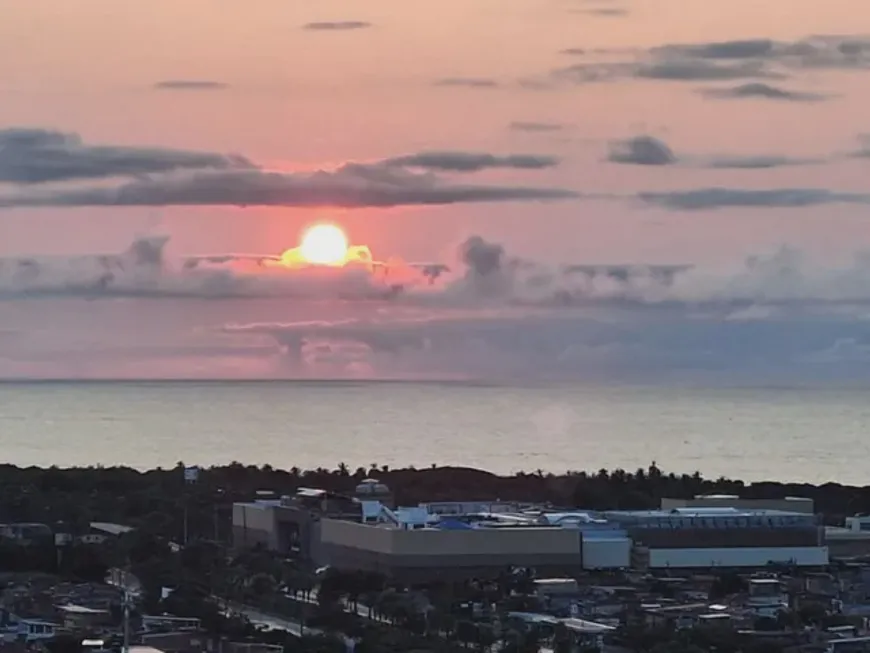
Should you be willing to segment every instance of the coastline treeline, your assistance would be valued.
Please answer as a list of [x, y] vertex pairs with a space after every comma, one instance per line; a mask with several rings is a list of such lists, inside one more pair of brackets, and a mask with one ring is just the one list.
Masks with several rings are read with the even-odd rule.
[[427, 501], [474, 500], [512, 500], [548, 503], [554, 506], [593, 509], [657, 509], [662, 498], [684, 498], [713, 493], [735, 494], [747, 498], [810, 497], [829, 523], [840, 523], [844, 516], [870, 512], [870, 488], [829, 483], [821, 485], [773, 482], [745, 483], [741, 480], [704, 478], [701, 473], [681, 474], [664, 472], [655, 463], [633, 472], [622, 470], [553, 474], [540, 471], [503, 476], [472, 468], [446, 467], [392, 469], [375, 465], [354, 470], [342, 464], [333, 469], [285, 470], [236, 463], [200, 469], [196, 483], [186, 482], [183, 462], [173, 468], [139, 471], [128, 467], [46, 468], [0, 465], [0, 523], [39, 522], [74, 533], [85, 532], [90, 522], [114, 522], [179, 541], [186, 537], [227, 541], [230, 536], [232, 502], [250, 500], [268, 491], [277, 496], [293, 493], [298, 487], [316, 487], [339, 493], [351, 493], [363, 478], [376, 478], [389, 486], [398, 504], [411, 505]]

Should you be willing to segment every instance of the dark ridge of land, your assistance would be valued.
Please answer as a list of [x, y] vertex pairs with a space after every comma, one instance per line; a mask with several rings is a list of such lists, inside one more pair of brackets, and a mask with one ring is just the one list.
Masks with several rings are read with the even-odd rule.
[[821, 485], [773, 482], [747, 483], [727, 478], [707, 479], [698, 472], [691, 474], [666, 473], [654, 464], [645, 469], [549, 474], [540, 471], [501, 476], [483, 470], [461, 467], [445, 467], [392, 469], [375, 465], [352, 470], [343, 464], [334, 469], [303, 470], [296, 468], [285, 470], [236, 463], [201, 469], [196, 483], [185, 483], [183, 462], [173, 468], [141, 471], [126, 467], [46, 468], [0, 465], [0, 523], [19, 522], [64, 523], [74, 530], [94, 521], [113, 522], [138, 527], [163, 537], [180, 538], [184, 528], [184, 512], [188, 514], [188, 531], [191, 537], [229, 539], [232, 502], [255, 499], [258, 492], [271, 491], [277, 496], [293, 493], [298, 487], [316, 487], [339, 493], [351, 493], [362, 478], [375, 477], [390, 487], [398, 504], [411, 505], [428, 501], [474, 500], [510, 500], [548, 503], [554, 506], [593, 509], [650, 509], [659, 507], [662, 498], [690, 498], [700, 494], [734, 494], [746, 498], [779, 498], [797, 496], [812, 498], [827, 523], [840, 523], [845, 516], [870, 512], [870, 488], [828, 483]]

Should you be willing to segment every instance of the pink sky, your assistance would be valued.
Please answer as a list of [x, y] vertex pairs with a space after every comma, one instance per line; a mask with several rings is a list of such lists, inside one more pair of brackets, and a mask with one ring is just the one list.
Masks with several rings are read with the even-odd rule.
[[[377, 159], [431, 149], [550, 154], [564, 158], [557, 169], [485, 177], [592, 192], [619, 192], [717, 186], [744, 188], [817, 187], [857, 191], [865, 187], [868, 159], [766, 170], [708, 170], [615, 165], [602, 162], [609, 141], [645, 132], [665, 140], [676, 152], [698, 155], [781, 155], [825, 157], [854, 148], [857, 135], [870, 128], [866, 116], [869, 71], [807, 70], [781, 83], [789, 88], [837, 95], [826, 102], [715, 101], [694, 92], [710, 83], [630, 80], [539, 90], [518, 87], [511, 80], [545, 76], [549, 70], [577, 62], [558, 51], [565, 48], [647, 48], [667, 44], [750, 38], [798, 39], [811, 34], [870, 34], [870, 10], [859, 0], [738, 0], [706, 2], [679, 0], [451, 0], [425, 4], [395, 0], [293, 2], [260, 0], [254, 3], [162, 0], [123, 4], [112, 0], [80, 0], [74, 3], [18, 2], [6, 7], [0, 27], [0, 127], [29, 126], [76, 132], [89, 143], [158, 146], [237, 153], [278, 168]], [[350, 230], [354, 241], [369, 243], [379, 255], [437, 258], [469, 233], [479, 233], [531, 255], [565, 260], [692, 261], [731, 259], [786, 243], [827, 255], [842, 255], [870, 245], [864, 206], [827, 206], [805, 209], [740, 209], [675, 214], [626, 202], [571, 201], [551, 204], [513, 203], [333, 212]], [[155, 229], [173, 236], [172, 251], [279, 250], [292, 245], [302, 224], [325, 212], [277, 207], [244, 209], [206, 207], [143, 209], [19, 209], [0, 212], [0, 251], [5, 254], [82, 252], [121, 249], [136, 234]], [[229, 88], [209, 91], [154, 90], [154, 83], [171, 79], [220, 81]], [[450, 77], [494, 78], [504, 88], [435, 87], [434, 80]], [[371, 28], [346, 31], [301, 30], [307, 22], [341, 20], [370, 21]], [[518, 133], [507, 129], [512, 121], [558, 122], [567, 126], [558, 133]], [[584, 13], [601, 7], [624, 8], [625, 16], [603, 16]]]
[[[392, 375], [549, 376], [659, 379], [663, 370], [810, 380], [867, 378], [870, 269], [868, 221], [870, 144], [860, 158], [861, 134], [870, 131], [870, 9], [864, 0], [449, 0], [423, 4], [406, 0], [235, 0], [79, 0], [70, 3], [30, 0], [6, 5], [0, 25], [0, 377]], [[391, 267], [416, 278], [396, 293], [396, 275], [341, 268], [333, 279], [259, 267], [247, 259], [188, 265], [181, 256], [224, 253], [277, 254], [297, 244], [301, 228], [321, 218], [336, 222], [378, 259], [454, 262], [453, 271], [431, 284], [411, 267]], [[672, 282], [655, 275], [592, 275], [562, 263], [697, 263]], [[788, 99], [720, 97], [746, 89]], [[178, 80], [217, 88], [158, 88]], [[463, 169], [474, 153], [483, 153], [479, 170]], [[348, 20], [365, 23], [360, 29], [334, 29]], [[439, 164], [417, 156], [441, 150]], [[311, 23], [332, 23], [333, 29], [305, 29]]]

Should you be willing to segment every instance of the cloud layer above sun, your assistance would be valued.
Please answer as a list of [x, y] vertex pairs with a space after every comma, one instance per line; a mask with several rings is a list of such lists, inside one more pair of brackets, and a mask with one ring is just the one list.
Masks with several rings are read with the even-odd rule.
[[[693, 211], [740, 207], [771, 208], [870, 203], [870, 194], [817, 188], [742, 189], [711, 186], [678, 190], [609, 194], [590, 189], [529, 184], [468, 182], [464, 175], [489, 171], [544, 171], [559, 166], [560, 156], [527, 153], [497, 154], [456, 150], [430, 150], [373, 161], [347, 163], [315, 170], [271, 170], [241, 155], [150, 147], [86, 144], [78, 135], [49, 129], [11, 128], [0, 131], [0, 209], [58, 207], [267, 206], [352, 208], [449, 205], [499, 202], [560, 201], [589, 199], [636, 202], [676, 210]], [[712, 169], [761, 169], [822, 163], [824, 158], [792, 157], [778, 154], [740, 155], [677, 154], [662, 140], [645, 134], [610, 142], [607, 163], [646, 166], [680, 165]], [[866, 138], [856, 151], [831, 155], [827, 158], [867, 158]], [[551, 131], [535, 123], [520, 123], [520, 131]]]

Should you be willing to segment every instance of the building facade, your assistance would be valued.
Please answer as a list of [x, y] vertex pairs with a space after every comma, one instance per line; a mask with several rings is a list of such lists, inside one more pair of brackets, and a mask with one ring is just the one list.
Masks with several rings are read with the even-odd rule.
[[360, 485], [356, 496], [333, 495], [319, 490], [301, 490], [293, 497], [235, 505], [233, 530], [236, 546], [244, 547], [258, 544], [277, 551], [297, 554], [317, 565], [328, 565], [339, 569], [372, 571], [413, 581], [448, 577], [483, 577], [496, 575], [511, 567], [530, 567], [543, 576], [574, 576], [583, 570], [633, 568], [750, 568], [781, 564], [811, 567], [829, 563], [824, 529], [814, 515], [799, 512], [739, 509], [733, 507], [681, 508], [654, 511], [558, 512], [524, 504], [497, 502], [458, 502], [393, 508], [373, 496], [389, 496], [386, 488], [378, 482]]
[[583, 570], [583, 538], [580, 529], [545, 526], [498, 528], [441, 529], [437, 528], [405, 529], [390, 525], [359, 524], [335, 519], [323, 519], [321, 523], [318, 563], [342, 569], [358, 569], [379, 572], [389, 576], [412, 580], [450, 576], [455, 578], [493, 576], [511, 567], [529, 567], [547, 575], [575, 575]]
[[606, 518], [624, 527], [634, 543], [634, 566], [656, 568], [761, 567], [771, 564], [784, 564], [802, 566], [822, 566], [828, 564], [828, 551], [825, 541], [825, 530], [815, 515], [771, 510], [741, 510], [734, 508], [679, 508], [670, 510], [650, 511], [616, 511], [604, 513]]

